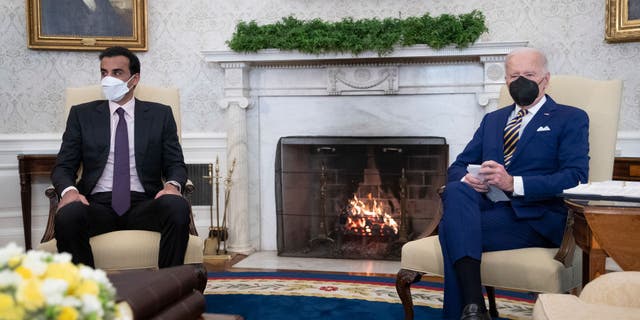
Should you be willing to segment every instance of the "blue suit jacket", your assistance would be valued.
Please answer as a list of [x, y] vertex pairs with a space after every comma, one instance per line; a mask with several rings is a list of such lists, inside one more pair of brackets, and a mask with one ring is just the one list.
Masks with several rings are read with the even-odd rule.
[[[522, 176], [525, 195], [520, 197], [516, 196], [512, 198], [512, 206], [518, 218], [530, 219], [530, 224], [539, 232], [556, 244], [561, 243], [566, 214], [566, 208], [561, 198], [556, 197], [564, 190], [575, 186], [580, 182], [586, 183], [588, 179], [589, 148], [588, 135], [589, 120], [586, 112], [577, 108], [558, 104], [546, 95], [547, 100], [523, 130], [510, 165], [505, 168], [511, 176]], [[485, 115], [472, 139], [448, 170], [448, 181], [459, 181], [467, 172], [466, 168], [468, 164], [480, 164], [485, 161], [493, 160], [504, 165], [503, 146], [503, 130], [515, 105], [511, 105]]]

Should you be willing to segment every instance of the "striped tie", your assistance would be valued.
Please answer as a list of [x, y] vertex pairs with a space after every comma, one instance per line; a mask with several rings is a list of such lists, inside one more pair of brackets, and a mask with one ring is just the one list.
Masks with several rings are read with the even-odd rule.
[[522, 118], [529, 112], [525, 109], [520, 109], [517, 114], [516, 117], [509, 121], [504, 130], [504, 163], [507, 167], [510, 163], [515, 150], [516, 145], [519, 139], [519, 133], [522, 121]]

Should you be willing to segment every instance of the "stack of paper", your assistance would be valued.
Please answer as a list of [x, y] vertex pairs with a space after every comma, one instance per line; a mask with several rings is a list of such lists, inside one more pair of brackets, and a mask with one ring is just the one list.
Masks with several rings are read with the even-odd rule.
[[587, 195], [595, 195], [609, 197], [621, 197], [640, 198], [640, 182], [624, 181], [604, 181], [600, 182], [592, 182], [585, 184], [580, 184], [573, 188], [564, 190], [564, 194]]

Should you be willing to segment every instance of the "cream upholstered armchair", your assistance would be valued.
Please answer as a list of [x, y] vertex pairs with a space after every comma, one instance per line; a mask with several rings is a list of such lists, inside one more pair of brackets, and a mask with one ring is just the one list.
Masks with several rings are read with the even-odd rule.
[[[142, 230], [121, 230], [92, 237], [90, 241], [94, 257], [95, 267], [105, 270], [118, 270], [144, 268], [157, 268], [157, 264], [159, 251], [160, 233]], [[135, 96], [142, 100], [157, 102], [171, 106], [176, 123], [179, 137], [181, 132], [179, 92], [177, 88], [163, 88], [138, 85], [135, 91]], [[45, 192], [50, 201], [49, 216], [45, 233], [37, 249], [53, 252], [57, 252], [56, 241], [54, 237], [54, 219], [59, 198], [53, 187], [49, 187]], [[65, 95], [65, 109], [67, 113], [73, 105], [104, 98], [99, 85], [81, 87], [79, 88], [67, 88]], [[191, 215], [190, 230], [190, 236], [185, 257], [184, 263], [203, 263], [204, 242], [198, 235]], [[193, 191], [193, 185], [188, 181], [184, 191], [187, 195]]]
[[[576, 249], [571, 227], [574, 220], [569, 216], [567, 223], [567, 227], [561, 248], [532, 248], [487, 252], [482, 255], [481, 274], [482, 282], [486, 289], [489, 300], [490, 313], [494, 317], [498, 316], [495, 300], [495, 287], [535, 292], [565, 293], [581, 285], [581, 251]], [[588, 113], [590, 120], [590, 168], [589, 177], [590, 181], [610, 180], [612, 176], [617, 130], [622, 89], [622, 84], [620, 80], [600, 81], [574, 76], [552, 75], [547, 92], [557, 103], [581, 107]], [[413, 305], [409, 285], [420, 280], [421, 276], [426, 273], [437, 276], [443, 276], [444, 271], [440, 244], [437, 235], [408, 242], [402, 247], [401, 262], [401, 270], [397, 273], [396, 288], [403, 304], [406, 319], [413, 319]], [[513, 103], [505, 85], [500, 91], [499, 106], [505, 106]]]

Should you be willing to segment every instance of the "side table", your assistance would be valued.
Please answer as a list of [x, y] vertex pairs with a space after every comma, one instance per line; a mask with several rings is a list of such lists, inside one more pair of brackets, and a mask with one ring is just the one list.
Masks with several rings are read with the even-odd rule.
[[605, 258], [608, 256], [614, 259], [624, 271], [640, 271], [640, 219], [640, 202], [631, 202], [596, 200], [588, 200], [566, 199], [566, 203], [569, 210], [569, 214], [573, 216], [573, 233], [576, 243], [583, 251], [583, 286], [605, 272]]
[[21, 199], [23, 226], [26, 251], [32, 248], [31, 239], [31, 184], [32, 176], [39, 175], [49, 175], [55, 164], [57, 154], [18, 154], [19, 172], [21, 192]]

